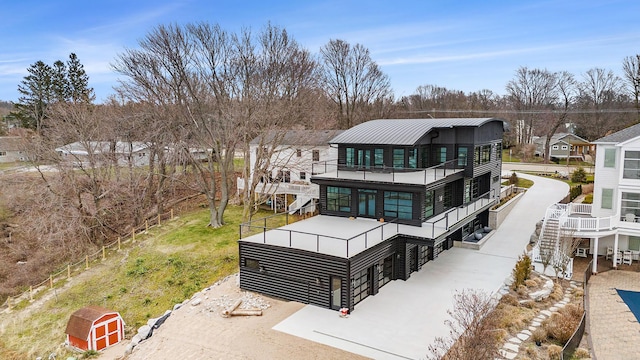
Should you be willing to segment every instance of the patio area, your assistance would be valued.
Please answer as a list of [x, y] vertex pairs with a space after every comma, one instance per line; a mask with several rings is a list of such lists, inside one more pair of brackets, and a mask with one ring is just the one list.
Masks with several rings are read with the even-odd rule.
[[[581, 257], [575, 256], [573, 262], [573, 273], [572, 280], [584, 282], [584, 274], [586, 271], [593, 258], [591, 254], [586, 257]], [[603, 254], [602, 256], [598, 256], [598, 265], [597, 270], [598, 274], [613, 270], [615, 270], [613, 263], [611, 259], [607, 260]], [[616, 269], [620, 271], [625, 271], [636, 272], [640, 273], [640, 262], [634, 260], [631, 265], [623, 264], [619, 264]]]

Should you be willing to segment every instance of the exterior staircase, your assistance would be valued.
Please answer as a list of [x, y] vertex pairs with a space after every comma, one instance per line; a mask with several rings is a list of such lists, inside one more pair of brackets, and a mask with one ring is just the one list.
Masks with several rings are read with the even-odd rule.
[[296, 200], [289, 205], [288, 209], [289, 213], [293, 215], [297, 212], [304, 213], [311, 213], [315, 211], [315, 206], [306, 206], [313, 200], [313, 196], [303, 195], [297, 195]]
[[561, 231], [561, 220], [567, 216], [567, 210], [566, 206], [560, 206], [556, 205], [547, 209], [538, 241], [532, 251], [532, 261], [539, 263], [546, 263], [550, 268], [563, 267], [561, 264], [565, 264], [563, 273], [560, 276], [570, 279], [572, 275], [573, 260], [567, 253], [566, 255], [560, 245]]

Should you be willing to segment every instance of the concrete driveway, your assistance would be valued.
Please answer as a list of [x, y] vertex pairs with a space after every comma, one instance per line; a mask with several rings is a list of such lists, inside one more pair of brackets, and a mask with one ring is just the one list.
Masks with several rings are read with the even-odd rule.
[[337, 312], [309, 305], [305, 307], [277, 325], [273, 329], [375, 359], [417, 359], [426, 357], [428, 347], [436, 337], [446, 337], [449, 331], [444, 322], [448, 319], [447, 310], [452, 308], [454, 291], [467, 288], [478, 289], [493, 293], [500, 289], [504, 281], [510, 274], [519, 255], [522, 254], [537, 221], [543, 218], [546, 208], [566, 195], [569, 189], [566, 184], [555, 180], [522, 174], [518, 175], [535, 181], [535, 185], [529, 189], [502, 225], [480, 250], [454, 248], [444, 252], [434, 261], [429, 261], [418, 273], [413, 273], [407, 281], [393, 281], [382, 288], [378, 294], [367, 298], [358, 304], [354, 312], [347, 318], [340, 318]]

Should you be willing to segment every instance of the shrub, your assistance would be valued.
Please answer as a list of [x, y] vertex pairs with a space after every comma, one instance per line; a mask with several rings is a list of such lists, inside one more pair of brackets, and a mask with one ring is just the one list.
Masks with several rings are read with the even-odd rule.
[[574, 358], [583, 359], [588, 359], [590, 358], [590, 354], [588, 350], [583, 348], [577, 348], [573, 354]]
[[585, 195], [583, 202], [585, 204], [592, 204], [593, 202], [593, 193], [592, 193]]
[[519, 305], [519, 301], [518, 300], [514, 295], [510, 294], [505, 294], [502, 298], [502, 302], [509, 305], [513, 306], [517, 306]]
[[524, 254], [519, 257], [519, 259], [517, 262], [513, 271], [513, 279], [514, 277], [513, 289], [516, 290], [522, 285], [524, 285], [525, 280], [529, 279], [531, 272], [531, 259], [528, 255]]
[[560, 310], [560, 312], [552, 315], [549, 319], [545, 320], [544, 325], [546, 329], [548, 336], [558, 341], [559, 343], [564, 344], [569, 340], [575, 331], [578, 325], [582, 315], [582, 310], [578, 307], [569, 303], [567, 306]]
[[547, 340], [548, 335], [546, 330], [542, 327], [538, 327], [537, 329], [532, 332], [532, 340], [535, 342], [542, 342]]
[[585, 183], [587, 180], [587, 175], [583, 167], [579, 167], [572, 173], [571, 177], [571, 181], [575, 183]]
[[525, 286], [526, 286], [530, 288], [533, 287], [537, 287], [538, 285], [539, 284], [535, 281], [531, 279], [528, 279], [524, 281]]
[[516, 185], [517, 187], [518, 181], [518, 177], [516, 173], [514, 171], [509, 178], [509, 184], [512, 185]]
[[557, 345], [550, 345], [547, 350], [548, 351], [549, 359], [552, 360], [559, 360], [561, 359], [562, 351], [562, 347], [561, 347]]
[[570, 192], [570, 201], [572, 201], [576, 198], [582, 194], [582, 186], [580, 185], [576, 185], [578, 186], [571, 187]]
[[554, 284], [554, 288], [550, 295], [550, 298], [553, 300], [558, 301], [563, 299], [564, 297], [564, 291], [561, 285], [557, 284]]

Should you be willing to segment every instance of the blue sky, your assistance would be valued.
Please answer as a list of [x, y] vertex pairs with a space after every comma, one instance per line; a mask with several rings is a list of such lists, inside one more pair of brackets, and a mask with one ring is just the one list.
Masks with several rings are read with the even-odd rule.
[[3, 3], [0, 25], [0, 100], [15, 101], [19, 98], [17, 87], [29, 66], [39, 60], [50, 64], [59, 59], [65, 61], [73, 51], [84, 65], [99, 103], [112, 94], [118, 78], [109, 65], [126, 48], [136, 48], [138, 40], [159, 24], [198, 22], [218, 23], [228, 31], [237, 31], [243, 27], [259, 30], [268, 22], [285, 28], [300, 43], [315, 54], [329, 39], [343, 39], [352, 44], [359, 43], [370, 49], [373, 58], [389, 76], [396, 97], [412, 94], [419, 85], [431, 84], [466, 92], [488, 89], [502, 95], [518, 67], [545, 68], [551, 71], [568, 71], [580, 78], [585, 71], [594, 67], [605, 68], [620, 75], [623, 57], [640, 53], [640, 0], [551, 0], [505, 1], [496, 0], [332, 1], [257, 1], [183, 0], [45, 1], [23, 0]]

